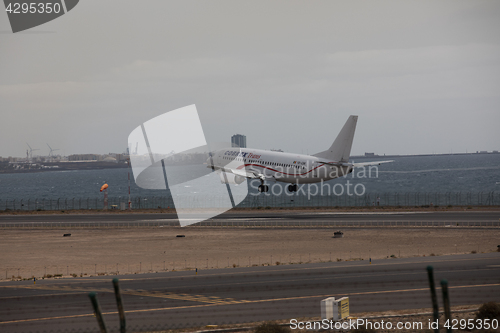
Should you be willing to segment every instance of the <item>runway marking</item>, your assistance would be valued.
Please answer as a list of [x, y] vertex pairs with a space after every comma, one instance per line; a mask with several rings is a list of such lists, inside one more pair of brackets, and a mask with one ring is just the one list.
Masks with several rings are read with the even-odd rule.
[[154, 292], [138, 291], [136, 292], [131, 290], [127, 290], [122, 292], [122, 294], [132, 295], [136, 296], [161, 298], [179, 300], [207, 303], [213, 304], [228, 303], [234, 302], [235, 300], [231, 298], [220, 298], [216, 296], [195, 295], [183, 294], [177, 294], [170, 292], [163, 293], [159, 292]]
[[[293, 264], [285, 265], [281, 266], [282, 272], [286, 273], [294, 271], [311, 270], [334, 268], [368, 267], [393, 265], [416, 264], [413, 262], [401, 262], [381, 263], [377, 263], [376, 260], [385, 261], [390, 259], [375, 259], [370, 266], [368, 263], [364, 264], [342, 265], [330, 265], [326, 266], [291, 268], [286, 268], [286, 266], [297, 266], [297, 264]], [[492, 257], [490, 258], [482, 258], [460, 259], [452, 259], [431, 260], [422, 262], [422, 266], [430, 263], [447, 262], [453, 262], [474, 261], [479, 259], [482, 260], [499, 260], [500, 257]], [[263, 273], [263, 271], [253, 270], [247, 270], [249, 271], [221, 273], [201, 274], [200, 273], [199, 277], [211, 276], [232, 275], [236, 275], [258, 273]], [[172, 279], [189, 277], [196, 278], [197, 276], [192, 274], [193, 270], [189, 275], [169, 276], [145, 278], [129, 279], [128, 280], [138, 281], [143, 280], [168, 279]], [[199, 273], [204, 272], [200, 268]], [[92, 282], [94, 280], [87, 280], [88, 282]], [[272, 272], [278, 273], [278, 271], [274, 271]], [[96, 281], [101, 282], [102, 280]], [[334, 263], [333, 261], [330, 263]]]
[[25, 298], [42, 297], [55, 296], [68, 295], [81, 294], [81, 292], [75, 292], [71, 293], [67, 293], [49, 294], [43, 294], [33, 295], [15, 296], [10, 296], [0, 297], [0, 299], [12, 299]]
[[266, 220], [266, 221], [271, 219], [274, 220], [284, 219], [287, 217], [267, 217], [251, 218], [247, 218], [241, 217], [243, 218], [236, 218], [218, 219], [212, 219], [211, 221], [217, 222], [230, 221], [255, 221]]
[[[332, 295], [328, 294], [329, 295], [318, 295], [302, 296], [257, 300], [242, 300], [223, 303], [217, 303], [196, 305], [148, 309], [126, 310], [125, 313], [137, 313], [152, 312], [174, 310], [207, 307], [222, 305], [240, 304], [259, 303], [283, 301], [322, 297], [321, 298], [329, 297]], [[84, 314], [63, 316], [38, 318], [25, 319], [0, 322], [0, 325], [6, 324], [47, 320], [64, 319], [83, 317], [89, 317], [94, 315], [93, 313]], [[360, 295], [379, 294], [388, 293], [407, 292], [428, 290], [428, 288], [419, 288], [415, 289], [390, 290], [382, 291], [365, 292], [353, 293], [347, 293], [343, 295], [347, 296]], [[485, 287], [500, 286], [500, 284], [481, 284], [479, 285], [474, 285], [452, 286], [448, 287], [449, 289], [468, 288]], [[103, 312], [103, 315], [115, 315], [119, 313], [115, 311], [116, 312]]]
[[[286, 273], [295, 271], [325, 269], [360, 267], [367, 267], [382, 266], [395, 265], [416, 264], [413, 262], [402, 262], [378, 263], [375, 261], [387, 261], [390, 259], [375, 259], [371, 265], [367, 264], [339, 265], [333, 265], [312, 267], [286, 268], [286, 266], [297, 266], [298, 264], [281, 265], [282, 272]], [[249, 270], [247, 271], [220, 273], [216, 273], [195, 275], [190, 271], [189, 275], [168, 276], [144, 278], [120, 278], [120, 281], [132, 281], [161, 280], [191, 277], [193, 278], [211, 276], [232, 275], [236, 275], [258, 273], [263, 273], [263, 271], [253, 270]], [[457, 262], [481, 260], [499, 260], [500, 257], [488, 257], [484, 258], [456, 259], [449, 259], [431, 260], [420, 263], [423, 265], [431, 263], [448, 262]], [[60, 280], [68, 283], [84, 281], [88, 283], [98, 283], [104, 281], [109, 281], [109, 279], [100, 278], [98, 279], [91, 279], [82, 279]], [[200, 268], [199, 273], [204, 272]], [[12, 286], [0, 286], [1, 287], [10, 287]], [[0, 281], [1, 282], [8, 282], [10, 281]], [[279, 271], [272, 271], [276, 273]], [[331, 264], [335, 262], [332, 261]]]
[[[122, 294], [144, 297], [151, 297], [210, 303], [216, 303], [225, 302], [228, 304], [233, 304], [233, 302], [243, 302], [241, 301], [237, 301], [232, 298], [228, 298], [222, 299], [215, 296], [180, 294], [175, 294], [171, 292], [162, 293], [158, 291], [154, 291], [148, 292], [144, 290], [138, 290], [124, 289]], [[384, 273], [353, 275], [331, 276], [318, 278], [274, 280], [228, 283], [220, 283], [204, 285], [206, 287], [211, 286], [209, 287], [224, 285], [224, 286], [265, 284], [265, 283], [278, 282], [292, 282], [317, 280], [328, 280], [344, 278], [348, 279], [356, 277], [369, 277], [403, 275], [418, 275], [425, 274], [425, 272], [411, 272], [403, 273], [399, 272], [390, 274]], [[99, 289], [88, 287], [84, 288], [79, 288], [83, 290], [78, 293], [44, 294], [20, 296], [16, 296], [0, 297], [0, 299], [7, 299], [33, 297], [58, 296], [63, 295], [78, 294], [85, 291], [90, 292], [90, 291], [115, 292], [111, 289]], [[58, 289], [57, 286], [50, 286], [37, 288], [33, 286], [2, 286], [8, 288], [18, 288], [44, 290], [54, 290], [67, 291], [67, 288], [62, 288]], [[468, 271], [472, 271], [476, 272], [480, 271], [489, 270], [492, 268], [500, 267], [500, 265], [489, 265], [490, 268], [467, 270], [468, 269], [456, 270], [451, 270], [441, 271], [441, 273], [452, 273]], [[175, 288], [181, 288], [192, 287], [189, 285], [177, 286]], [[72, 291], [76, 289], [69, 289]]]
[[427, 212], [421, 211], [422, 212], [417, 211], [413, 212], [405, 211], [395, 212], [397, 211], [393, 212], [313, 212], [309, 214], [312, 215], [387, 215], [408, 214], [427, 214], [431, 212]]
[[[151, 291], [151, 292], [144, 290], [139, 290], [123, 289], [121, 293], [124, 295], [128, 295], [144, 297], [150, 297], [170, 299], [214, 304], [227, 303], [233, 303], [235, 300], [231, 298], [222, 298], [215, 296], [181, 294], [177, 294], [170, 292]], [[47, 285], [38, 286], [34, 285], [25, 285], [21, 286], [2, 286], [8, 288], [18, 288], [38, 290], [67, 291], [94, 292], [101, 292], [114, 293], [114, 289], [108, 288], [101, 288], [81, 287], [75, 288], [67, 286]], [[31, 297], [42, 296], [48, 296], [46, 295], [35, 295]], [[66, 295], [64, 294], [55, 294], [58, 295]]]
[[[282, 282], [291, 282], [319, 280], [328, 280], [346, 278], [344, 279], [349, 279], [357, 277], [366, 277], [389, 276], [414, 275], [426, 275], [425, 271], [418, 271], [420, 272], [394, 273], [389, 274], [385, 273], [368, 274], [352, 275], [347, 274], [340, 276], [331, 276], [319, 278], [292, 279], [271, 280], [259, 281], [245, 282], [225, 283], [207, 284], [203, 287], [224, 286], [245, 285], [247, 286], [257, 284], [263, 284], [275, 282], [279, 283]], [[491, 270], [491, 268], [485, 268], [481, 269], [472, 269], [450, 270], [440, 271], [440, 273], [445, 273], [468, 272], [473, 271], [475, 272], [487, 270]], [[193, 287], [189, 285], [184, 285], [182, 286], [177, 286], [174, 288], [180, 288]]]

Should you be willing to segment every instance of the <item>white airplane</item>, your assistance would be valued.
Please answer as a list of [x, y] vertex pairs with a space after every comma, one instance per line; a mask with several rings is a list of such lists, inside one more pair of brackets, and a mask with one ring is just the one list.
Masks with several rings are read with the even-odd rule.
[[288, 191], [296, 192], [300, 183], [314, 183], [334, 179], [351, 173], [354, 168], [376, 165], [392, 162], [394, 160], [359, 163], [349, 163], [349, 159], [358, 116], [350, 116], [330, 148], [314, 155], [308, 155], [244, 148], [231, 148], [214, 151], [207, 160], [207, 166], [220, 174], [221, 182], [228, 184], [240, 184], [246, 179], [258, 179], [262, 182], [258, 188], [259, 192], [267, 192], [269, 188], [264, 181], [275, 181], [289, 183]]

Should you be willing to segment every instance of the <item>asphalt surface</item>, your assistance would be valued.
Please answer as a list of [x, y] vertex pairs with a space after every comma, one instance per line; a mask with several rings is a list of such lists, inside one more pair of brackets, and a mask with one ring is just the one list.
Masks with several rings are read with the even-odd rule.
[[[466, 226], [500, 226], [500, 211], [483, 211], [409, 212], [341, 212], [337, 213], [323, 212], [302, 212], [286, 211], [280, 212], [239, 212], [235, 213], [229, 212], [215, 217], [209, 220], [195, 224], [195, 226], [314, 226], [318, 227], [327, 226], [431, 226], [459, 225]], [[176, 214], [143, 214], [139, 213], [127, 214], [71, 214], [37, 215], [0, 215], [0, 227], [70, 227], [75, 226], [79, 227], [100, 226], [154, 226], [158, 225], [175, 226], [179, 225]], [[194, 219], [197, 214], [193, 214]]]
[[[370, 264], [366, 261], [338, 262], [280, 266], [237, 268], [214, 270], [189, 271], [119, 276], [125, 308], [128, 328], [140, 331], [241, 323], [269, 320], [316, 317], [320, 316], [320, 300], [330, 296], [350, 298], [351, 313], [405, 309], [430, 308], [431, 302], [426, 267], [432, 264], [437, 287], [441, 278], [449, 281], [450, 301], [452, 306], [481, 303], [500, 300], [500, 253], [378, 260]], [[0, 283], [0, 332], [84, 331], [99, 331], [88, 296], [89, 291], [96, 291], [108, 327], [117, 332], [119, 326], [117, 310], [110, 276], [56, 279], [25, 281]], [[439, 287], [437, 293], [441, 304], [441, 291]]]

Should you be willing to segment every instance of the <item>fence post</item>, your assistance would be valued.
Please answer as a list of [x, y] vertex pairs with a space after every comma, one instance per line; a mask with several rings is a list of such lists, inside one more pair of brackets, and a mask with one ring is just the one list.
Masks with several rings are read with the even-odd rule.
[[125, 333], [126, 331], [126, 321], [125, 317], [123, 304], [119, 287], [118, 280], [117, 278], [116, 278], [112, 280], [112, 281], [114, 288], [117, 305], [119, 314], [120, 326], [120, 333]]
[[447, 320], [448, 322], [447, 329], [447, 333], [451, 333], [452, 331], [451, 326], [451, 315], [449, 299], [448, 286], [448, 281], [444, 279], [441, 282], [443, 297], [443, 301], [445, 317], [445, 324]]
[[[431, 294], [431, 298], [433, 306], [433, 318], [436, 322], [439, 318], [439, 312], [436, 293], [433, 274], [433, 266], [428, 265], [427, 268], [429, 282]], [[435, 333], [439, 333], [439, 326], [433, 330]]]
[[96, 293], [95, 292], [91, 292], [90, 294], [89, 292], [89, 298], [91, 299], [92, 307], [93, 305], [95, 315], [98, 322], [101, 333], [107, 333], [107, 331], [103, 316], [102, 315], [101, 309], [97, 299]]

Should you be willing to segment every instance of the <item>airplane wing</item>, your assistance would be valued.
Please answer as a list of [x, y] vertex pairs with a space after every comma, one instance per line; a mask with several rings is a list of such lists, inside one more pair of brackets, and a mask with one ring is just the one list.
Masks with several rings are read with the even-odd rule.
[[386, 161], [375, 161], [371, 162], [355, 163], [340, 162], [322, 161], [318, 161], [315, 163], [319, 163], [333, 166], [344, 167], [359, 167], [375, 165], [381, 165], [379, 164], [394, 162], [394, 160], [388, 160]]
[[372, 162], [356, 163], [352, 163], [353, 167], [361, 167], [375, 165], [381, 165], [379, 164], [394, 162], [394, 160], [389, 160], [385, 161], [376, 161]]
[[342, 166], [352, 166], [352, 163], [340, 162], [322, 161], [317, 161], [316, 163], [320, 164], [324, 164], [328, 165], [341, 167]]
[[206, 163], [208, 167], [215, 171], [216, 170], [228, 173], [231, 173], [238, 176], [247, 178], [252, 179], [256, 179], [265, 180], [267, 177], [263, 174], [258, 172], [258, 171], [250, 169], [245, 169], [243, 165], [239, 163], [235, 163], [233, 162], [223, 166], [219, 166]]
[[235, 175], [251, 179], [258, 179], [263, 180], [266, 178], [265, 175], [251, 170], [240, 169], [236, 169], [232, 168], [222, 167], [223, 168], [218, 168], [222, 171], [229, 173], [235, 174]]

